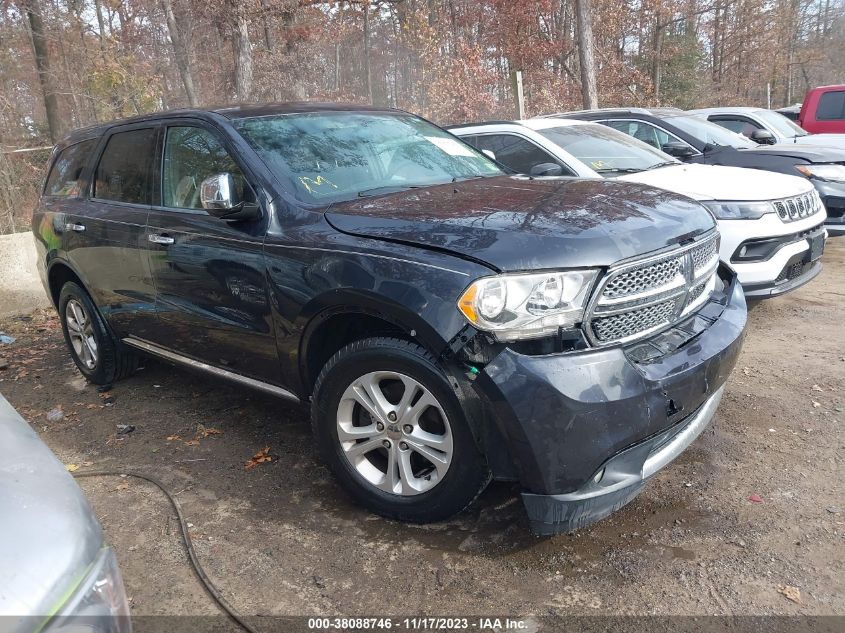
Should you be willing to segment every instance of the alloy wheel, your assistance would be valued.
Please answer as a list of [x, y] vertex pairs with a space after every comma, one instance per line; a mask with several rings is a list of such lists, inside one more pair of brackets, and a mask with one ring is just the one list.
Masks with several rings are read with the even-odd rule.
[[379, 371], [365, 374], [351, 383], [342, 396], [337, 411], [337, 434], [343, 454], [358, 475], [371, 485], [383, 491], [400, 496], [413, 496], [430, 490], [442, 480], [451, 465], [453, 450], [453, 442], [450, 424], [444, 410], [433, 394], [423, 385], [409, 376], [394, 371]]
[[96, 368], [98, 360], [98, 351], [96, 339], [94, 335], [92, 320], [82, 304], [75, 299], [70, 299], [67, 303], [65, 309], [65, 322], [72, 347], [76, 356], [87, 369], [92, 370]]

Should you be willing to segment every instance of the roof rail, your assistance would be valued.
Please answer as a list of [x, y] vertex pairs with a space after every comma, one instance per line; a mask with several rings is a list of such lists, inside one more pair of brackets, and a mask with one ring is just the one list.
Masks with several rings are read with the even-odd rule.
[[573, 115], [579, 115], [595, 113], [623, 113], [632, 114], [651, 115], [657, 112], [667, 113], [670, 112], [682, 112], [682, 109], [671, 107], [656, 107], [652, 108], [634, 107], [607, 107], [605, 108], [600, 108], [581, 110], [577, 110], [541, 115], [535, 118], [548, 118], [563, 117]]
[[489, 121], [473, 122], [441, 126], [447, 130], [455, 128], [472, 127], [478, 127], [490, 125], [501, 125], [505, 124], [514, 125], [521, 125], [521, 121], [507, 120], [487, 120]]

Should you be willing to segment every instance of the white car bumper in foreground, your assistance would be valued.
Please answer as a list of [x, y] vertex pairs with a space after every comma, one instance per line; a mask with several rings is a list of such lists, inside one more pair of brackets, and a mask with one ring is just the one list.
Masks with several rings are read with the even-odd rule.
[[817, 275], [821, 269], [820, 259], [827, 235], [824, 225], [825, 216], [821, 213], [793, 222], [784, 222], [775, 214], [768, 214], [757, 220], [718, 220], [721, 237], [720, 257], [734, 268], [747, 296], [764, 298], [781, 294], [805, 284]]

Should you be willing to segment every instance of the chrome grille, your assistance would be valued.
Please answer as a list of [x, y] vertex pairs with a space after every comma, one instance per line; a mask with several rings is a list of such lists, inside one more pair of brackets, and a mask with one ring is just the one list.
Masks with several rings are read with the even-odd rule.
[[666, 328], [689, 314], [705, 302], [713, 291], [718, 258], [719, 235], [714, 231], [694, 243], [643, 259], [620, 264], [610, 269], [591, 299], [584, 323], [586, 335], [592, 344], [598, 346], [630, 342]]
[[711, 239], [693, 248], [691, 251], [695, 272], [699, 273], [712, 263], [713, 258], [718, 256], [718, 239]]
[[677, 308], [675, 299], [670, 299], [669, 301], [606, 317], [600, 317], [593, 320], [592, 324], [593, 330], [598, 339], [605, 341], [625, 338], [669, 323], [676, 312]]
[[809, 217], [822, 210], [822, 202], [815, 190], [802, 195], [774, 201], [773, 205], [781, 220], [788, 222], [797, 220]]
[[707, 285], [707, 282], [702, 282], [690, 290], [688, 297], [688, 302], [695, 302], [701, 295], [704, 291]]
[[604, 291], [605, 296], [616, 298], [640, 293], [654, 287], [658, 287], [672, 280], [680, 272], [681, 260], [679, 258], [672, 260], [667, 260], [644, 266], [619, 275], [606, 284]]

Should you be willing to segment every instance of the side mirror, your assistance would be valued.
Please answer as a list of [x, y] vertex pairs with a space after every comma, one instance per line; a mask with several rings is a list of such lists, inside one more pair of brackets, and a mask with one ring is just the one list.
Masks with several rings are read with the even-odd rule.
[[754, 141], [760, 144], [775, 144], [775, 138], [773, 134], [768, 130], [764, 129], [756, 129], [751, 133], [750, 138]]
[[695, 155], [695, 150], [685, 143], [678, 141], [671, 141], [662, 145], [661, 149], [665, 153], [682, 160], [687, 159]]
[[484, 149], [480, 151], [483, 154], [488, 158], [490, 158], [494, 160], [496, 160], [496, 152], [495, 152], [491, 149]]
[[551, 176], [558, 176], [562, 175], [563, 171], [562, 167], [560, 165], [553, 163], [541, 163], [533, 166], [530, 170], [529, 175], [534, 177]]
[[254, 203], [241, 202], [236, 201], [235, 185], [233, 176], [229, 173], [220, 173], [209, 177], [202, 181], [200, 191], [202, 208], [211, 215], [217, 218], [227, 220], [244, 220], [256, 218], [259, 214], [259, 206]]

